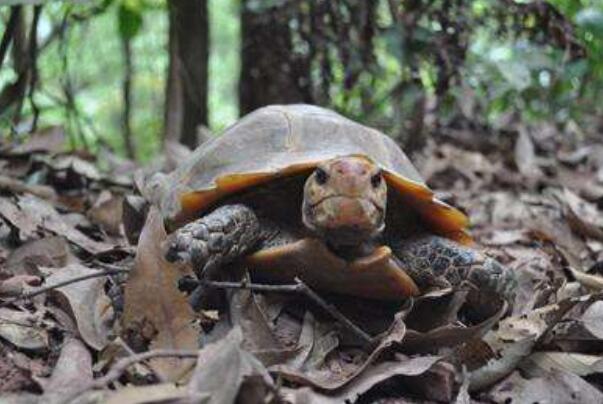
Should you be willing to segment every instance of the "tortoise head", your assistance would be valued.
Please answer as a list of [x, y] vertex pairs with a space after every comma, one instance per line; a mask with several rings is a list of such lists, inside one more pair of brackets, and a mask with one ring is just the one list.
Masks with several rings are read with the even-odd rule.
[[331, 159], [319, 165], [306, 181], [304, 188], [304, 194], [302, 212], [304, 224], [311, 230], [321, 235], [333, 244], [342, 245], [353, 245], [360, 244], [376, 236], [384, 229], [387, 194], [387, 185], [382, 175], [380, 167], [365, 157], [357, 156], [349, 156]]

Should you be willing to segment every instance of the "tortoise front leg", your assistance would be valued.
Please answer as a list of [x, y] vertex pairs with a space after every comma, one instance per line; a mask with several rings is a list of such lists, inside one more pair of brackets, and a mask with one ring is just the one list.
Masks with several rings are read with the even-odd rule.
[[419, 288], [433, 286], [439, 281], [444, 280], [452, 286], [458, 286], [464, 281], [469, 281], [475, 288], [469, 293], [468, 301], [471, 309], [479, 313], [490, 312], [492, 307], [498, 298], [506, 300], [512, 306], [517, 286], [515, 273], [494, 259], [486, 256], [479, 251], [461, 245], [453, 241], [437, 236], [430, 235], [410, 240], [402, 240], [392, 244], [392, 249], [413, 279], [418, 284]]
[[240, 204], [222, 206], [205, 216], [184, 226], [176, 231], [171, 237], [165, 257], [170, 261], [189, 261], [192, 265], [199, 278], [210, 278], [214, 270], [242, 256], [257, 245], [261, 234], [259, 221], [254, 212], [247, 206]]

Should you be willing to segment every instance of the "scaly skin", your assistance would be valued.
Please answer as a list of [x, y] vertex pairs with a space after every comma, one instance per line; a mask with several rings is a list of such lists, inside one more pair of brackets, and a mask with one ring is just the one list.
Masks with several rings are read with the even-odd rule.
[[225, 264], [233, 261], [249, 252], [257, 244], [260, 237], [260, 224], [254, 212], [243, 204], [234, 204], [221, 206], [209, 214], [178, 229], [172, 238], [166, 253], [166, 258], [170, 261], [182, 260], [190, 262], [199, 276], [209, 277], [217, 269]]
[[413, 240], [400, 240], [391, 244], [392, 250], [400, 260], [404, 268], [422, 290], [434, 286], [443, 286], [447, 283], [454, 287], [459, 286], [465, 280], [475, 287], [470, 292], [468, 299], [470, 305], [476, 313], [493, 313], [496, 309], [497, 301], [496, 297], [503, 299], [510, 303], [514, 302], [517, 281], [513, 272], [494, 259], [486, 256], [478, 250], [468, 248], [448, 239], [431, 235], [427, 235]]

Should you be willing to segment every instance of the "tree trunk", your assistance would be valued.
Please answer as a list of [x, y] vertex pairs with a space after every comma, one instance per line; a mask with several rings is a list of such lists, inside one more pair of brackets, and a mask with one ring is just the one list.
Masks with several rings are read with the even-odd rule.
[[280, 103], [312, 102], [312, 95], [309, 76], [310, 72], [310, 67], [308, 59], [295, 52], [289, 24], [290, 17], [289, 10], [296, 5], [286, 1], [284, 5], [257, 10], [252, 7], [252, 0], [243, 0], [241, 4], [242, 58], [239, 85], [239, 100], [240, 114], [243, 115], [264, 105]]
[[207, 125], [208, 115], [207, 107], [208, 79], [209, 35], [207, 0], [170, 0], [168, 4], [169, 14], [169, 64], [167, 80], [165, 115], [165, 127], [164, 140], [180, 142], [192, 148], [197, 145], [197, 128], [201, 125]]

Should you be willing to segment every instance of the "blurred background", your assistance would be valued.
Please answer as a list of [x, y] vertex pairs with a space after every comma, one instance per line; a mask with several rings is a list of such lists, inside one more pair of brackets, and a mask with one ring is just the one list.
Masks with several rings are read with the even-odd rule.
[[553, 132], [581, 144], [596, 140], [603, 130], [603, 0], [475, 0], [143, 0], [35, 1], [4, 0], [0, 12], [0, 136], [18, 142], [44, 127], [60, 125], [73, 146], [95, 152], [101, 145], [138, 162], [148, 161], [161, 151], [164, 140], [177, 141], [193, 148], [200, 140], [219, 132], [246, 113], [266, 104], [304, 102], [327, 106], [368, 125], [379, 128], [398, 140], [410, 153], [422, 149], [429, 139], [454, 141], [473, 149], [486, 150], [514, 143], [521, 128], [528, 128], [538, 148], [539, 140]]

